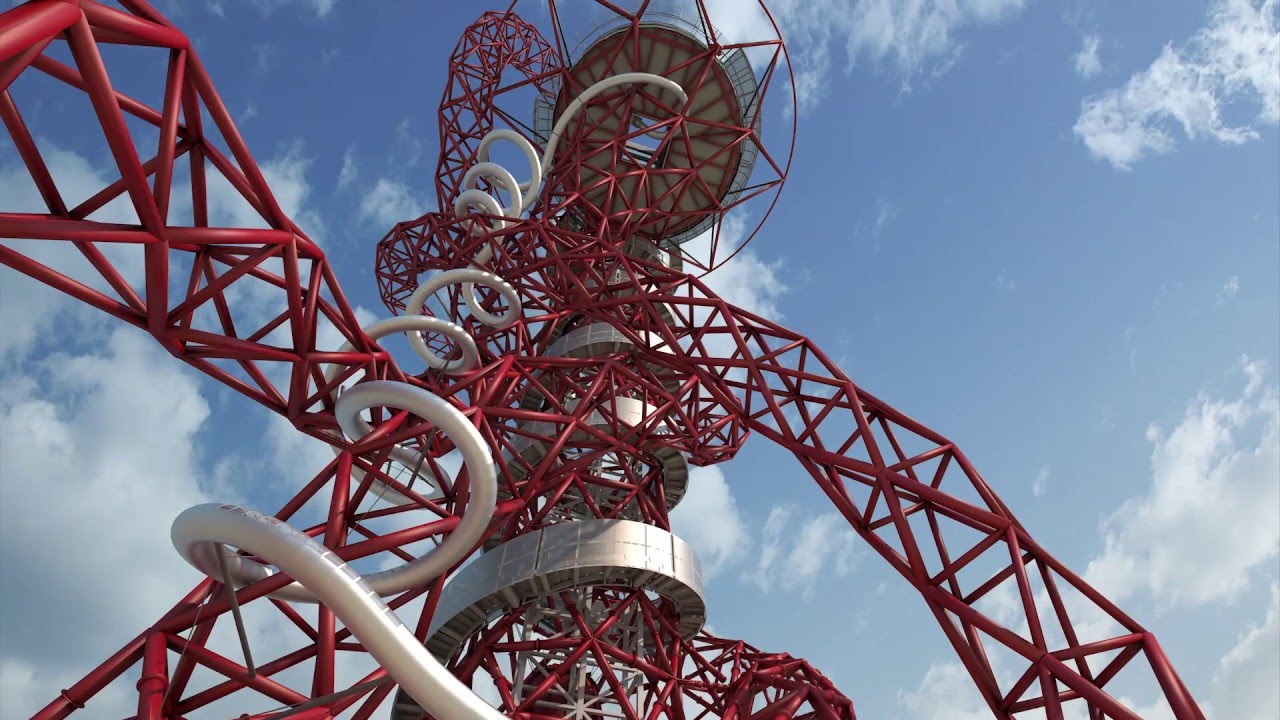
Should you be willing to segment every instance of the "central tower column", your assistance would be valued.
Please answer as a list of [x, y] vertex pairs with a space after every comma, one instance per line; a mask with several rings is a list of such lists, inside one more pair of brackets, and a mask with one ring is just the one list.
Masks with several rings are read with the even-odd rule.
[[[425, 644], [452, 672], [509, 716], [531, 720], [650, 720], [766, 716], [771, 720], [798, 717], [853, 720], [852, 704], [803, 661], [709, 635], [701, 564], [690, 545], [671, 533], [670, 514], [688, 490], [690, 460], [706, 465], [732, 456], [737, 435], [705, 420], [713, 414], [685, 411], [698, 386], [652, 358], [666, 341], [655, 333], [643, 347], [610, 324], [590, 322], [544, 297], [542, 325], [515, 346], [495, 337], [494, 356], [512, 356], [522, 376], [500, 410], [512, 417], [495, 450], [504, 499], [520, 497], [527, 503], [485, 542], [485, 553], [454, 573], [441, 595]], [[621, 20], [595, 28], [572, 50], [574, 61], [534, 99], [534, 140], [557, 149], [536, 214], [575, 241], [600, 248], [604, 264], [544, 266], [538, 282], [568, 296], [581, 293], [624, 300], [683, 270], [682, 245], [699, 242], [745, 193], [759, 151], [753, 141], [760, 87], [743, 49], [723, 50], [699, 24], [679, 16], [648, 13], [640, 23]], [[639, 73], [673, 80], [687, 97], [638, 81], [608, 86], [607, 79]], [[419, 720], [425, 713], [403, 692], [394, 702], [393, 720]], [[684, 321], [661, 304], [656, 310], [681, 337]], [[519, 286], [520, 259], [511, 256], [501, 273]], [[520, 237], [507, 237], [507, 247], [532, 246]]]

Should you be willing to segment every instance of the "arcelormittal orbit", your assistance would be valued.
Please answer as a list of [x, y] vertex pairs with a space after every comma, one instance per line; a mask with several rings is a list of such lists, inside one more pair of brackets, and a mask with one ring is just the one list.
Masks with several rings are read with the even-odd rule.
[[[441, 152], [434, 181], [440, 210], [396, 225], [376, 246], [377, 281], [390, 318], [361, 327], [321, 250], [280, 209], [187, 37], [144, 1], [34, 0], [0, 14], [0, 116], [47, 208], [34, 213], [0, 205], [0, 262], [150, 334], [173, 355], [334, 446], [334, 458], [271, 517], [230, 505], [198, 505], [176, 517], [171, 536], [178, 552], [208, 578], [80, 681], [65, 689], [35, 716], [60, 719], [86, 707], [117, 678], [136, 678], [138, 718], [367, 718], [391, 699], [391, 718], [457, 720], [854, 719], [852, 702], [805, 661], [709, 634], [701, 565], [692, 548], [670, 531], [669, 514], [686, 492], [690, 468], [728, 461], [752, 433], [787, 448], [860, 537], [921, 595], [996, 718], [1139, 718], [1107, 686], [1121, 672], [1152, 674], [1177, 720], [1204, 718], [1153, 636], [1038, 545], [955, 445], [855, 386], [809, 339], [717, 298], [700, 277], [729, 259], [745, 240], [720, 234], [728, 217], [767, 217], [786, 177], [795, 132], [790, 67], [776, 27], [765, 37], [726, 38], [701, 0], [680, 11], [553, 2], [529, 14], [549, 18], [547, 35], [512, 10], [486, 13], [465, 30], [450, 59], [439, 115]], [[77, 93], [87, 101], [119, 176], [74, 207], [52, 176], [21, 110], [47, 92]], [[120, 46], [143, 47], [164, 71], [150, 98], [122, 92], [112, 66]], [[264, 655], [245, 628], [246, 618], [270, 619], [297, 630], [294, 650]], [[260, 222], [217, 227], [208, 200], [214, 185], [240, 196]], [[975, 606], [1001, 586], [1018, 598], [1017, 624], [999, 623]], [[413, 369], [403, 368], [378, 342], [395, 334], [409, 338]], [[239, 653], [213, 650], [214, 626], [238, 630]], [[133, 210], [130, 222], [106, 222], [98, 213], [117, 198]], [[565, 33], [567, 14], [586, 22], [583, 33]], [[303, 508], [319, 508], [310, 528]]]

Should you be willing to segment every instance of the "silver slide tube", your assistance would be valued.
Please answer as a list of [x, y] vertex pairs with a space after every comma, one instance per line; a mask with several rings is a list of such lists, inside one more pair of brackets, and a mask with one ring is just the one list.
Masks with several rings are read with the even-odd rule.
[[[362, 577], [323, 545], [284, 522], [229, 504], [203, 504], [188, 509], [175, 518], [170, 537], [182, 558], [208, 576], [220, 579], [224, 561], [232, 584], [239, 587], [273, 576], [276, 571], [235, 552], [238, 548], [259, 556], [294, 580], [271, 595], [281, 600], [322, 603], [333, 612], [407, 694], [438, 720], [503, 720], [507, 719], [446, 670], [408, 630], [381, 598], [423, 585], [466, 556], [479, 543], [494, 513], [498, 479], [490, 448], [466, 416], [443, 399], [410, 384], [380, 380], [360, 383], [338, 396], [334, 413], [343, 432], [353, 441], [373, 430], [359, 415], [373, 406], [404, 409], [432, 423], [449, 437], [460, 450], [470, 478], [470, 497], [458, 527], [433, 551], [399, 567]], [[474, 267], [493, 258], [491, 243], [476, 256], [472, 267], [451, 269], [422, 284], [411, 300], [409, 316], [378, 322], [366, 330], [374, 339], [396, 331], [406, 332], [419, 355], [432, 367], [447, 372], [464, 372], [479, 361], [474, 342], [454, 323], [420, 314], [427, 295], [446, 285], [462, 281], [467, 304], [479, 321], [498, 328], [510, 326], [522, 313], [519, 295], [502, 278]], [[678, 84], [664, 77], [643, 73], [626, 73], [599, 81], [573, 101], [557, 123], [540, 163], [527, 140], [511, 131], [494, 130], [482, 142], [481, 162], [465, 176], [467, 185], [486, 177], [509, 192], [513, 205], [503, 210], [493, 197], [473, 187], [461, 193], [454, 206], [459, 215], [474, 205], [489, 214], [517, 216], [531, 205], [567, 123], [591, 97], [608, 88], [627, 83], [648, 83], [673, 91], [684, 101], [688, 98]], [[487, 160], [487, 145], [502, 139], [517, 142], [529, 160], [534, 175], [525, 185], [516, 182], [510, 172]], [[422, 331], [443, 333], [464, 350], [459, 361], [447, 361], [430, 352], [421, 338]], [[510, 307], [499, 317], [483, 311], [473, 294], [476, 281], [498, 290]], [[417, 462], [418, 454], [407, 447], [393, 450], [397, 460]], [[330, 366], [325, 377], [332, 380], [338, 369]], [[492, 229], [506, 228], [503, 220]]]
[[361, 576], [314, 539], [276, 519], [234, 506], [210, 503], [195, 506], [178, 515], [171, 530], [174, 543], [187, 558], [190, 553], [200, 554], [198, 548], [227, 543], [269, 559], [310, 591], [346, 626], [375, 660], [416, 701], [438, 720], [509, 720], [489, 705], [436, 660]]

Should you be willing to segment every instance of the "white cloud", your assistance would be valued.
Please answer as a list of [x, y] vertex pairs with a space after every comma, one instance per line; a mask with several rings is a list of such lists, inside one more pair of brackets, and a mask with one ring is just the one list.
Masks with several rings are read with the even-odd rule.
[[[325, 226], [318, 211], [306, 204], [311, 194], [311, 186], [307, 176], [312, 160], [304, 154], [304, 144], [298, 140], [289, 144], [283, 153], [262, 164], [261, 169], [267, 184], [284, 213], [294, 221], [311, 239], [319, 244], [323, 243]], [[214, 200], [211, 196], [210, 201], [212, 214]], [[210, 184], [210, 194], [214, 185]]]
[[[79, 681], [88, 668], [76, 669], [54, 666], [36, 666], [23, 659], [0, 654], [0, 715], [7, 717], [28, 717], [33, 715], [55, 698], [61, 690]], [[137, 712], [137, 693], [117, 681], [103, 689], [85, 706], [93, 712], [101, 712], [104, 717], [128, 717]]]
[[[333, 459], [334, 453], [329, 444], [300, 432], [283, 416], [273, 414], [267, 417], [266, 441], [270, 454], [268, 459], [274, 475], [282, 488], [296, 488], [316, 473]], [[337, 351], [345, 343], [345, 339], [329, 319], [321, 315], [316, 328], [316, 348], [323, 351]], [[357, 306], [352, 310], [360, 327], [367, 327], [377, 320], [378, 316], [362, 306]], [[268, 376], [278, 387], [287, 385], [287, 367], [282, 366], [276, 369], [280, 376]]]
[[357, 162], [355, 156], [355, 147], [353, 145], [344, 152], [342, 164], [337, 181], [337, 185], [339, 189], [346, 189], [352, 185], [356, 179], [358, 174]]
[[[54, 319], [64, 312], [82, 312], [80, 304], [68, 297], [48, 290], [44, 285], [26, 276], [5, 268], [0, 271], [0, 346], [0, 360], [20, 361], [35, 348], [38, 339], [52, 336]], [[63, 150], [43, 139], [37, 139], [43, 157], [66, 204], [72, 208], [112, 182], [111, 171], [95, 167], [78, 154]], [[69, 243], [48, 241], [3, 242], [26, 256], [107, 294], [115, 294]], [[49, 212], [25, 167], [16, 157], [0, 154], [0, 186], [6, 190], [0, 201], [0, 212]], [[126, 281], [137, 288], [143, 277], [142, 255], [134, 248], [105, 242], [101, 250]], [[137, 216], [127, 198], [119, 196], [89, 217], [95, 221], [137, 224]]]
[[[940, 662], [930, 665], [917, 688], [913, 690], [898, 690], [898, 704], [908, 711], [911, 720], [990, 720], [992, 715], [970, 676], [959, 662]], [[1150, 706], [1142, 706], [1124, 695], [1115, 699], [1144, 720], [1176, 720], [1164, 697], [1156, 698]], [[1079, 699], [1062, 704], [1064, 720], [1088, 720], [1089, 716], [1086, 703]], [[1001, 687], [1007, 691], [1014, 679], [998, 660], [993, 660], [993, 668]], [[1044, 720], [1047, 715], [1043, 710], [1030, 710], [1018, 713], [1018, 720]], [[1040, 694], [1034, 689], [1028, 694], [1033, 696]], [[1226, 716], [1232, 718], [1245, 716]]]
[[1226, 105], [1239, 102], [1257, 103], [1257, 122], [1274, 125], [1280, 122], [1280, 35], [1277, 31], [1278, 0], [1266, 0], [1259, 5], [1249, 0], [1218, 0], [1210, 11], [1208, 24], [1180, 48], [1169, 43], [1149, 68], [1133, 75], [1123, 87], [1086, 100], [1073, 130], [1094, 156], [1109, 161], [1115, 168], [1126, 169], [1149, 153], [1171, 152], [1175, 143], [1165, 126], [1176, 123], [1190, 140], [1208, 136], [1226, 144], [1239, 144], [1258, 138], [1258, 131], [1249, 125], [1233, 127], [1226, 124], [1221, 113]]
[[1100, 37], [1092, 34], [1084, 36], [1081, 49], [1073, 57], [1074, 68], [1081, 77], [1089, 78], [1101, 72], [1101, 63], [1099, 55], [1100, 43]]
[[848, 26], [850, 30], [847, 45], [850, 62], [864, 56], [876, 63], [891, 62], [906, 80], [926, 70], [932, 61], [953, 58], [960, 48], [954, 33], [968, 25], [998, 22], [1021, 10], [1024, 0], [962, 0], [958, 2], [943, 0], [863, 0], [854, 3]]
[[[263, 483], [243, 471], [252, 464], [237, 456], [218, 459], [204, 452], [210, 409], [196, 377], [137, 329], [122, 328], [111, 333], [100, 353], [80, 355], [53, 355], [35, 362], [29, 376], [10, 371], [0, 376], [0, 437], [5, 438], [0, 464], [0, 594], [0, 621], [6, 629], [0, 659], [0, 717], [28, 717], [156, 619], [200, 579], [173, 549], [168, 536], [172, 519], [189, 505], [212, 501], [244, 502], [240, 491]], [[256, 661], [260, 663], [296, 649], [305, 639], [266, 602], [246, 604], [244, 615]], [[136, 705], [136, 669], [94, 697], [87, 708], [95, 717], [127, 716]], [[267, 709], [278, 703], [250, 693], [239, 693], [192, 717], [207, 717]], [[233, 623], [227, 616], [217, 626], [208, 646], [225, 657], [241, 658]], [[374, 666], [370, 657], [341, 652], [337, 660], [338, 683], [351, 683]], [[306, 473], [318, 471], [329, 458], [292, 459], [288, 483], [296, 489]], [[311, 667], [305, 663], [274, 678], [288, 686], [306, 688]]]
[[338, 0], [304, 0], [305, 4], [310, 5], [315, 11], [318, 16], [323, 17], [329, 14], [337, 4]]
[[317, 17], [324, 18], [336, 7], [338, 0], [252, 0], [262, 13], [270, 13], [280, 8], [288, 6], [295, 6], [314, 12]]
[[[101, 321], [93, 310], [18, 273], [6, 271], [0, 287], [0, 357], [19, 360], [39, 347], [38, 338], [52, 336], [54, 322], [100, 325]], [[284, 213], [295, 220], [320, 242], [324, 227], [317, 212], [308, 205], [311, 194], [307, 176], [311, 162], [304, 154], [301, 141], [288, 144], [281, 153], [260, 165], [264, 176]], [[112, 182], [113, 168], [98, 169], [78, 154], [63, 150], [45, 140], [38, 140], [42, 154], [67, 204], [73, 206]], [[112, 296], [114, 292], [69, 243], [48, 241], [5, 241], [24, 254]], [[210, 223], [215, 226], [260, 228], [268, 225], [219, 172], [208, 172], [207, 194]], [[248, 319], [264, 322], [284, 307], [284, 296], [269, 284], [245, 276], [227, 290], [227, 296], [238, 322]], [[24, 166], [0, 155], [0, 185], [6, 189], [0, 211], [47, 212]], [[127, 282], [142, 294], [143, 263], [141, 249], [127, 244], [102, 243], [99, 247]], [[126, 196], [120, 196], [89, 217], [95, 221], [137, 224], [137, 218]], [[173, 189], [170, 217], [174, 225], [191, 222], [190, 183], [183, 183]], [[178, 285], [170, 291], [183, 292], [182, 256], [178, 256], [170, 270]], [[280, 261], [270, 259], [264, 266], [279, 273]], [[57, 332], [66, 333], [70, 327], [63, 327]]]
[[[311, 199], [311, 184], [307, 176], [312, 163], [301, 140], [295, 139], [285, 145], [277, 155], [259, 165], [266, 183], [284, 214], [291, 219], [317, 244], [324, 245], [325, 225], [318, 211], [308, 204]], [[210, 169], [207, 173], [207, 187], [206, 192], [210, 225], [215, 227], [266, 228], [268, 223], [219, 172]], [[178, 224], [191, 222], [191, 191], [189, 181], [174, 187], [172, 194], [171, 223]]]
[[[279, 154], [260, 164], [263, 176], [283, 213], [290, 218], [319, 246], [323, 248], [326, 232], [325, 224], [318, 210], [311, 205], [312, 187], [308, 177], [312, 161], [305, 153], [304, 144], [298, 139], [283, 146]], [[260, 327], [278, 314], [285, 306], [286, 300], [282, 291], [270, 283], [245, 275], [226, 289], [225, 296], [236, 323], [242, 330], [249, 326]], [[219, 172], [208, 172], [206, 195], [210, 225], [215, 227], [268, 228], [268, 223]], [[171, 213], [171, 223], [178, 224], [191, 221], [191, 188], [185, 183], [173, 190], [174, 203]], [[283, 276], [283, 262], [278, 258], [269, 258], [260, 267], [269, 272]], [[267, 343], [286, 342], [288, 328], [282, 325], [264, 339]], [[282, 364], [268, 364], [268, 375], [287, 371]], [[221, 328], [210, 319], [207, 328]], [[212, 314], [212, 308], [207, 305], [200, 311]]]
[[[29, 715], [151, 623], [200, 578], [173, 550], [168, 538], [171, 519], [189, 505], [210, 500], [238, 501], [239, 489], [256, 485], [243, 471], [254, 464], [239, 457], [209, 458], [200, 449], [209, 408], [194, 375], [134, 328], [104, 332], [101, 317], [92, 310], [17, 273], [0, 270], [0, 334], [7, 363], [0, 378], [0, 550], [0, 604], [5, 640], [0, 656], [0, 717]], [[283, 210], [314, 233], [320, 220], [307, 209], [309, 163], [297, 143], [261, 167]], [[67, 202], [72, 206], [110, 183], [110, 171], [97, 169], [83, 158], [40, 139], [41, 148]], [[258, 659], [278, 656], [300, 644], [301, 636], [264, 602], [246, 607], [246, 620]], [[26, 254], [105, 292], [105, 285], [68, 243], [5, 241]], [[209, 210], [214, 225], [263, 227], [262, 220], [219, 175], [210, 174]], [[0, 166], [0, 185], [5, 188], [2, 211], [45, 211], [22, 165], [6, 162]], [[88, 707], [95, 716], [129, 716], [137, 700], [128, 674], [96, 696]], [[103, 250], [129, 283], [139, 288], [142, 273], [141, 253], [133, 246], [106, 244]], [[236, 312], [265, 312], [284, 299], [278, 293], [249, 290], [231, 299]], [[137, 223], [127, 199], [119, 198], [91, 216], [94, 220]], [[210, 646], [228, 657], [238, 657], [239, 646], [229, 620], [216, 628]], [[340, 680], [368, 670], [368, 659], [342, 653], [338, 662]], [[175, 188], [173, 218], [190, 218], [189, 187]], [[308, 668], [301, 666], [278, 679], [299, 686]], [[41, 335], [65, 353], [41, 358]], [[96, 343], [101, 338], [101, 351], [75, 355], [76, 343]], [[242, 696], [228, 699], [227, 712], [247, 710]], [[290, 479], [299, 471], [295, 457]]]
[[1272, 585], [1269, 606], [1263, 625], [1250, 627], [1241, 637], [1237, 645], [1222, 658], [1215, 671], [1212, 683], [1214, 718], [1253, 718], [1257, 720], [1275, 720], [1280, 717], [1280, 685], [1275, 680], [1280, 677], [1280, 586]]
[[[906, 87], [917, 76], [941, 74], [955, 61], [962, 47], [956, 36], [964, 27], [999, 22], [1021, 10], [1025, 0], [789, 0], [770, 4], [770, 11], [780, 26], [794, 65], [798, 101], [801, 111], [812, 109], [828, 94], [833, 46], [843, 45], [848, 69], [863, 59], [880, 68], [888, 68]], [[773, 37], [773, 29], [755, 4], [729, 0], [715, 0], [706, 3], [713, 24], [733, 42]]]
[[1089, 564], [1085, 578], [1116, 602], [1144, 590], [1168, 605], [1192, 606], [1213, 602], [1231, 602], [1247, 587], [1252, 570], [1275, 558], [1280, 548], [1280, 518], [1274, 510], [1280, 506], [1280, 400], [1274, 387], [1263, 389], [1260, 365], [1244, 360], [1244, 372], [1250, 380], [1242, 397], [1228, 402], [1201, 395], [1192, 403], [1179, 425], [1167, 434], [1153, 424], [1147, 435], [1152, 444], [1152, 483], [1146, 495], [1129, 500], [1105, 521], [1105, 551]]
[[1050, 469], [1048, 465], [1043, 465], [1039, 470], [1033, 483], [1032, 490], [1034, 496], [1039, 497], [1044, 496], [1047, 491], [1047, 483], [1050, 477]]
[[425, 145], [418, 132], [414, 130], [411, 118], [406, 117], [396, 126], [395, 136], [397, 151], [396, 162], [406, 167], [412, 167], [416, 165], [424, 153]]
[[876, 216], [873, 231], [877, 237], [896, 219], [900, 211], [900, 207], [896, 204], [883, 198], [876, 198]]
[[872, 249], [875, 254], [880, 251], [882, 237], [887, 229], [898, 219], [902, 209], [900, 204], [878, 196], [875, 201], [875, 212], [873, 218], [860, 218], [853, 226], [852, 234], [855, 239], [869, 236], [872, 241]]
[[1217, 295], [1217, 304], [1222, 305], [1237, 294], [1239, 287], [1239, 283], [1238, 276], [1232, 275]]
[[709, 287], [729, 303], [765, 318], [779, 321], [783, 316], [778, 303], [783, 295], [790, 289], [783, 279], [782, 272], [783, 263], [781, 259], [766, 263], [754, 251], [742, 251], [730, 261], [707, 276], [706, 281]]
[[994, 284], [997, 290], [1006, 290], [1011, 291], [1016, 289], [1016, 283], [1013, 279], [1009, 278], [1002, 272], [998, 274]]
[[[782, 296], [790, 289], [783, 278], [784, 266], [782, 259], [766, 262], [748, 247], [740, 251], [728, 261], [702, 278], [710, 289], [729, 303], [770, 320], [779, 321], [783, 316], [778, 304]], [[744, 242], [747, 228], [745, 219], [741, 213], [729, 213], [724, 220], [717, 252], [720, 258], [730, 254]], [[683, 251], [705, 263], [710, 255], [710, 230], [681, 247]]]
[[358, 216], [360, 220], [374, 223], [382, 230], [389, 229], [393, 225], [399, 222], [416, 218], [423, 214], [424, 208], [415, 191], [405, 183], [384, 178], [380, 178], [373, 188], [369, 190], [361, 200]]
[[727, 566], [739, 562], [750, 547], [750, 539], [745, 522], [738, 509], [736, 501], [719, 467], [691, 467], [686, 495], [669, 516], [673, 533], [690, 544], [698, 555], [708, 579]]
[[[1263, 366], [1244, 358], [1241, 366], [1248, 383], [1241, 397], [1228, 402], [1201, 395], [1190, 406], [1179, 425], [1167, 434], [1154, 426], [1147, 432], [1152, 445], [1152, 484], [1147, 494], [1124, 503], [1104, 522], [1105, 550], [1088, 565], [1084, 578], [1110, 600], [1120, 602], [1141, 595], [1169, 605], [1186, 606], [1234, 602], [1247, 587], [1253, 570], [1274, 559], [1280, 548], [1280, 519], [1274, 511], [1280, 504], [1280, 400], [1274, 387], [1265, 387]], [[1221, 660], [1214, 676], [1210, 718], [1252, 718], [1272, 720], [1278, 716], [1257, 714], [1259, 708], [1278, 708], [1275, 678], [1280, 672], [1280, 645], [1277, 641], [1280, 587], [1273, 585], [1270, 608], [1262, 625], [1248, 627], [1236, 647]], [[914, 690], [899, 690], [899, 704], [920, 720], [990, 717], [963, 666], [952, 661], [932, 664]], [[998, 586], [979, 603], [980, 610], [1025, 637], [1025, 618], [1011, 584]], [[1113, 636], [1118, 627], [1090, 603], [1067, 598], [1068, 608], [1082, 642]], [[1163, 697], [1143, 706], [1127, 697], [1116, 698], [1142, 718], [1173, 719], [1173, 714]], [[1002, 687], [1007, 689], [1024, 667], [1009, 667], [1008, 654], [992, 654], [993, 666]], [[1080, 703], [1069, 703], [1064, 709], [1067, 720], [1083, 720], [1087, 715]], [[1043, 590], [1036, 597], [1043, 618], [1049, 609]], [[1046, 465], [1037, 476], [1037, 486], [1050, 475]]]
[[[1280, 716], [1280, 686], [1275, 681], [1280, 675], [1280, 585], [1272, 584], [1266, 616], [1261, 625], [1251, 623], [1241, 635], [1237, 644], [1217, 663], [1209, 693], [1212, 703], [1200, 702], [1209, 720], [1277, 720]], [[969, 675], [960, 663], [947, 661], [931, 664], [915, 690], [898, 690], [898, 701], [913, 720], [987, 720], [990, 714]], [[1154, 697], [1150, 705], [1141, 706], [1133, 700], [1124, 696], [1116, 698], [1140, 717], [1150, 720], [1173, 720], [1174, 716], [1164, 697]], [[1009, 667], [1000, 661], [1003, 655], [995, 655], [992, 660], [1001, 687], [1007, 690], [1014, 678]], [[1068, 703], [1063, 707], [1066, 720], [1086, 720], [1087, 712], [1084, 705], [1077, 701]], [[1044, 712], [1026, 712], [1018, 715], [1028, 720], [1044, 718]], [[1193, 682], [1193, 694], [1200, 697]]]
[[898, 690], [899, 704], [908, 711], [912, 720], [989, 720], [991, 716], [969, 675], [960, 664], [950, 662], [931, 665], [915, 690], [910, 691]]
[[800, 592], [806, 597], [813, 595], [818, 577], [846, 576], [852, 569], [856, 559], [854, 535], [846, 520], [835, 511], [799, 519], [799, 509], [793, 505], [777, 505], [772, 508], [765, 522], [757, 563], [743, 575], [743, 579], [756, 585], [764, 592], [777, 588]]
[[145, 334], [129, 328], [114, 331], [101, 355], [49, 356], [29, 378], [7, 373], [3, 382], [11, 391], [0, 403], [0, 436], [5, 438], [0, 462], [0, 555], [5, 641], [0, 667], [0, 685], [19, 684], [18, 702], [33, 704], [0, 713], [7, 717], [27, 716], [161, 615], [197, 579], [168, 542], [171, 518], [192, 504], [209, 501], [204, 486], [221, 484], [204, 469], [195, 440], [210, 412], [195, 379]]

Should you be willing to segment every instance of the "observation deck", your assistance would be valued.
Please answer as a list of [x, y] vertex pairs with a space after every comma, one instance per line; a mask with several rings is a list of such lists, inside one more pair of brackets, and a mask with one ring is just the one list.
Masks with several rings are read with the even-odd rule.
[[639, 71], [668, 77], [686, 89], [689, 99], [676, 119], [662, 104], [672, 100], [655, 91], [637, 93], [626, 103], [587, 107], [582, 118], [566, 127], [564, 143], [584, 147], [584, 156], [576, 159], [574, 183], [586, 203], [607, 217], [625, 216], [639, 228], [638, 234], [664, 246], [680, 245], [708, 230], [722, 213], [721, 209], [734, 203], [745, 191], [759, 152], [748, 129], [760, 129], [757, 114], [760, 85], [743, 49], [714, 50], [706, 40], [718, 34], [697, 20], [674, 13], [648, 11], [637, 27], [618, 19], [587, 33], [571, 56], [576, 59], [566, 73], [567, 87], [558, 85], [535, 101], [533, 133], [545, 144], [557, 119], [582, 89], [610, 76]]

